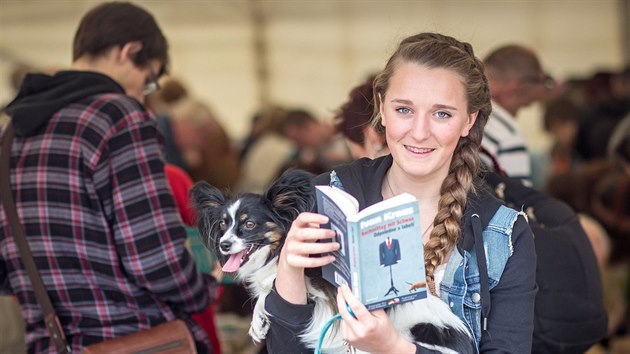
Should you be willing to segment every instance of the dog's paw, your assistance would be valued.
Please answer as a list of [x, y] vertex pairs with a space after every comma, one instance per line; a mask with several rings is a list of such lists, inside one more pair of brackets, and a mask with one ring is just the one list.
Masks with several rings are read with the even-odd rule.
[[270, 324], [268, 319], [264, 317], [260, 316], [255, 316], [252, 320], [251, 325], [249, 331], [249, 335], [255, 340], [253, 341], [259, 342], [265, 339], [269, 329]]

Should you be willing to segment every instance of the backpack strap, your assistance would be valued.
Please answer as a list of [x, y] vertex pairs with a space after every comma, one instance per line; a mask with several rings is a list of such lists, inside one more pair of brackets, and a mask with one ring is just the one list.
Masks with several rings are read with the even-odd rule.
[[505, 177], [507, 174], [498, 161], [495, 156], [488, 151], [485, 147], [481, 146], [480, 147], [480, 151], [479, 151], [481, 155], [484, 155], [489, 158], [492, 163], [492, 167], [493, 167], [495, 172], [501, 176]]

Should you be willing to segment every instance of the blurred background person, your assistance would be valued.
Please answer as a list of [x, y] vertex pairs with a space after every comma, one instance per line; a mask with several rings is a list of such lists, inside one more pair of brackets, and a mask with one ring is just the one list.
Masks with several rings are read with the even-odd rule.
[[185, 169], [194, 181], [205, 181], [221, 190], [230, 189], [236, 184], [240, 175], [240, 168], [237, 153], [232, 146], [232, 142], [226, 131], [210, 108], [199, 100], [188, 96], [177, 101], [170, 110], [170, 123], [172, 136], [174, 144], [180, 153], [185, 163]]
[[188, 97], [188, 90], [184, 84], [179, 80], [172, 77], [168, 77], [160, 80], [160, 90], [157, 91], [147, 96], [146, 106], [154, 112], [160, 130], [164, 138], [165, 158], [167, 162], [187, 171], [188, 167], [179, 148], [175, 143], [172, 130], [171, 117], [172, 107], [178, 102], [184, 98]]
[[342, 133], [345, 138], [353, 159], [358, 159], [363, 157], [376, 158], [388, 154], [389, 150], [384, 135], [376, 130], [371, 124], [374, 113], [373, 92], [373, 79], [369, 80], [353, 88], [350, 93], [347, 101], [343, 103], [337, 111], [335, 117], [335, 128], [338, 132]]
[[576, 139], [577, 152], [584, 161], [591, 161], [601, 159], [606, 159], [606, 152], [608, 143], [616, 127], [630, 112], [630, 66], [619, 72], [603, 71], [597, 72], [585, 81], [583, 89], [584, 95], [583, 115]]
[[[516, 121], [519, 110], [533, 103], [544, 99], [548, 90], [555, 84], [544, 72], [536, 54], [530, 49], [520, 45], [510, 44], [495, 49], [484, 59], [485, 71], [487, 77], [492, 98], [492, 113], [485, 128], [482, 144], [484, 151], [494, 157], [504, 171], [508, 176], [522, 180], [525, 185], [532, 186], [532, 175], [531, 158], [522, 132]], [[486, 158], [485, 163], [492, 168], [493, 164]]]
[[546, 105], [543, 120], [544, 130], [550, 134], [552, 139], [552, 145], [548, 153], [548, 170], [547, 174], [558, 174], [576, 170], [580, 159], [576, 152], [575, 141], [580, 121], [578, 106], [571, 100], [565, 97], [561, 97], [550, 101]]
[[294, 154], [288, 162], [276, 173], [279, 175], [288, 168], [299, 168], [307, 170], [315, 174], [322, 173], [329, 170], [334, 166], [341, 163], [350, 161], [352, 157], [342, 135], [338, 134], [332, 124], [319, 120], [310, 112], [301, 108], [293, 108], [288, 110], [283, 118], [277, 121], [276, 129], [284, 136], [290, 140], [295, 144], [295, 149]]
[[242, 152], [241, 169], [241, 177], [236, 186], [236, 191], [243, 192], [262, 193], [268, 185], [289, 162], [294, 158], [297, 148], [295, 143], [281, 133], [279, 122], [286, 118], [287, 110], [280, 106], [274, 105], [266, 108], [257, 113], [260, 117], [254, 116], [258, 123], [251, 126], [258, 132], [251, 134], [252, 138], [246, 151]]
[[[195, 222], [195, 212], [191, 207], [189, 201], [189, 192], [194, 183], [188, 174], [181, 168], [172, 164], [165, 163], [165, 174], [177, 206], [180, 216], [186, 227], [188, 235], [188, 246], [191, 248], [191, 237], [199, 239], [199, 234]], [[193, 320], [206, 332], [210, 340], [212, 346], [213, 354], [221, 354], [221, 345], [218, 334], [215, 316], [215, 305], [217, 305], [221, 296], [222, 288], [219, 286], [217, 290], [217, 296], [215, 300], [209, 304], [207, 308], [203, 311], [192, 315]], [[211, 273], [217, 280], [221, 280], [222, 273]], [[196, 253], [191, 250], [194, 258]], [[204, 271], [199, 264], [200, 271]], [[194, 261], [198, 262], [196, 257]]]

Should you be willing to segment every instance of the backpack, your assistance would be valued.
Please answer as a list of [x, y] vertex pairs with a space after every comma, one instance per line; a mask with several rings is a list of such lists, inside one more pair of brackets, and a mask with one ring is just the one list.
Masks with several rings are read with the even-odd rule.
[[577, 214], [565, 203], [524, 185], [519, 181], [494, 172], [487, 172], [483, 178], [494, 191], [495, 195], [512, 208], [525, 211], [535, 238], [535, 246], [537, 257], [536, 279], [539, 288], [535, 301], [534, 329], [532, 353], [583, 353], [606, 336], [608, 322], [602, 296], [602, 285], [598, 265], [590, 242], [579, 221]]

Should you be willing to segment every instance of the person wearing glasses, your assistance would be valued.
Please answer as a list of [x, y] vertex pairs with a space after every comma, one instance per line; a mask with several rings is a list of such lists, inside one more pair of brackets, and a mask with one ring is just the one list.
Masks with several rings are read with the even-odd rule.
[[[199, 353], [212, 353], [207, 335], [191, 318], [191, 314], [203, 311], [216, 295], [216, 280], [200, 273], [184, 244], [187, 236], [165, 175], [163, 152], [156, 121], [143, 104], [146, 95], [159, 88], [157, 81], [168, 65], [168, 44], [156, 21], [146, 10], [129, 3], [112, 2], [97, 5], [83, 17], [74, 38], [71, 70], [60, 71], [53, 75], [28, 74], [17, 96], [5, 109], [15, 134], [10, 151], [1, 151], [10, 154], [10, 186], [36, 264], [73, 352], [80, 352], [84, 346], [152, 327], [178, 317], [189, 325]], [[4, 211], [0, 205], [0, 293], [16, 295], [25, 323], [27, 353], [54, 353], [54, 347], [48, 333]], [[9, 126], [0, 130], [0, 141], [4, 141]]]
[[485, 73], [488, 79], [492, 98], [492, 112], [484, 130], [484, 136], [482, 142], [482, 158], [488, 166], [502, 169], [508, 176], [522, 180], [525, 185], [532, 186], [532, 172], [530, 156], [522, 133], [516, 122], [517, 113], [521, 109], [535, 102], [542, 100], [555, 85], [554, 80], [544, 72], [537, 56], [533, 50], [520, 45], [511, 44], [499, 48], [493, 51], [484, 59]]

